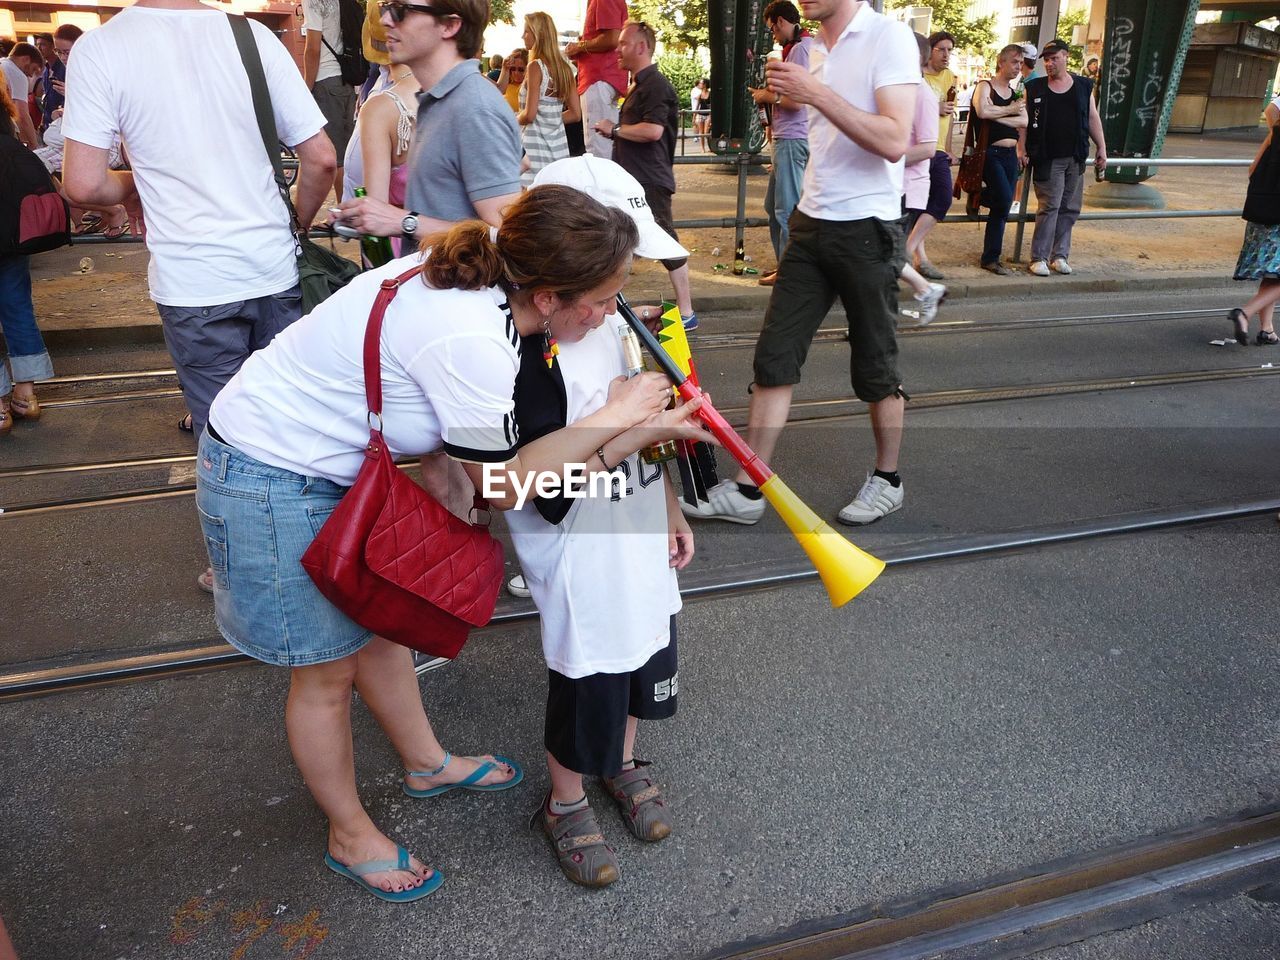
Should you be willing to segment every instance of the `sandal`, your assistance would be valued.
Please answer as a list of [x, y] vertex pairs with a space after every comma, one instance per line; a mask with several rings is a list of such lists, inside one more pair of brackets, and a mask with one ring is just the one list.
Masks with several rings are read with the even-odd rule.
[[1248, 315], [1240, 308], [1234, 308], [1228, 312], [1227, 319], [1232, 323], [1235, 340], [1242, 345], [1249, 345], [1248, 333], [1249, 319]]
[[102, 229], [102, 235], [107, 239], [118, 239], [130, 233], [130, 227], [127, 221], [125, 223], [115, 226], [107, 226]]
[[1280, 342], [1280, 338], [1274, 330], [1260, 330], [1256, 337], [1255, 343], [1260, 346], [1265, 345], [1274, 345]]
[[672, 823], [659, 788], [646, 770], [652, 763], [636, 759], [634, 769], [624, 771], [614, 778], [604, 778], [604, 784], [611, 794], [627, 827], [637, 839], [647, 842], [658, 842], [672, 833]]
[[563, 873], [571, 882], [588, 887], [604, 887], [618, 880], [620, 873], [614, 850], [606, 843], [591, 806], [560, 816], [554, 816], [549, 813], [550, 792], [530, 821], [531, 828], [540, 821], [544, 833], [551, 844]]
[[0, 410], [0, 437], [6, 436], [11, 432], [13, 425], [13, 418], [9, 410]]
[[181, 432], [193, 433], [193, 419], [191, 414], [187, 413], [177, 422], [177, 427]]
[[21, 398], [15, 394], [10, 395], [10, 411], [13, 417], [31, 420], [39, 420], [42, 410], [39, 401], [34, 394], [28, 398]]
[[421, 885], [397, 892], [384, 890], [363, 879], [367, 874], [394, 870], [411, 872], [409, 853], [405, 848], [397, 846], [397, 860], [373, 860], [349, 866], [343, 865], [326, 852], [324, 862], [333, 871], [353, 881], [378, 898], [386, 901], [400, 903], [416, 901], [434, 892], [444, 881], [442, 872], [433, 869]]
[[[424, 789], [410, 787], [406, 782], [402, 781], [402, 791], [408, 796], [414, 798], [428, 798], [442, 795], [456, 789], [484, 792], [497, 792], [513, 787], [522, 781], [524, 774], [521, 766], [514, 760], [496, 754], [491, 762], [478, 757], [466, 757], [480, 763], [476, 770], [463, 780], [458, 782]], [[497, 783], [480, 785], [479, 781], [497, 768], [500, 763], [512, 768], [513, 774], [508, 780]], [[435, 776], [442, 772], [452, 760], [452, 754], [446, 752], [444, 762], [433, 771], [406, 771], [406, 777], [420, 777], [427, 778]]]

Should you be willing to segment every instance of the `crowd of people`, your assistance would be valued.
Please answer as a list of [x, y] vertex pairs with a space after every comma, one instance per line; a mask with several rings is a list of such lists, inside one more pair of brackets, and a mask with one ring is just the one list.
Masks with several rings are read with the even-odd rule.
[[[350, 708], [357, 689], [402, 759], [404, 794], [423, 800], [456, 789], [506, 791], [526, 775], [517, 760], [500, 754], [456, 755], [442, 745], [426, 715], [408, 649], [375, 636], [327, 600], [301, 568], [300, 557], [356, 479], [369, 436], [361, 344], [375, 298], [394, 290], [379, 342], [383, 438], [394, 455], [421, 457], [424, 487], [461, 513], [495, 467], [517, 488], [548, 472], [564, 477], [573, 464], [618, 478], [625, 490], [607, 498], [490, 496], [507, 515], [526, 584], [540, 612], [549, 691], [544, 732], [549, 786], [535, 816], [566, 878], [587, 887], [614, 883], [622, 867], [585, 795], [583, 776], [601, 777], [629, 832], [647, 843], [668, 837], [674, 825], [652, 765], [636, 756], [638, 721], [672, 716], [678, 699], [676, 574], [695, 554], [689, 518], [756, 524], [766, 504], [744, 471], [693, 503], [676, 500], [670, 472], [638, 455], [656, 440], [709, 440], [696, 417], [699, 401], [669, 409], [670, 383], [658, 373], [627, 377], [615, 305], [636, 255], [666, 266], [685, 328], [696, 328], [686, 257], [671, 218], [679, 96], [654, 65], [656, 35], [618, 0], [589, 0], [582, 37], [561, 50], [554, 22], [540, 11], [524, 18], [524, 47], [477, 70], [489, 0], [381, 1], [367, 21], [368, 80], [352, 83], [338, 2], [303, 0], [306, 39], [301, 71], [271, 30], [251, 20], [251, 59], [221, 13], [196, 0], [139, 0], [98, 29], [51, 36], [58, 71], [35, 45], [18, 44], [3, 62], [10, 89], [0, 133], [33, 150], [58, 126], [62, 188], [71, 202], [144, 234], [151, 257], [149, 283], [198, 442], [196, 506], [210, 564], [201, 578], [225, 639], [257, 660], [291, 669], [284, 726], [297, 767], [330, 826], [323, 862], [376, 897], [399, 902], [427, 896], [443, 877], [373, 823], [357, 793]], [[771, 111], [770, 227], [778, 264], [754, 357], [746, 440], [765, 461], [773, 459], [813, 337], [838, 296], [847, 312], [852, 392], [868, 405], [875, 440], [872, 468], [837, 518], [861, 526], [902, 508], [906, 491], [899, 469], [907, 397], [898, 365], [896, 281], [905, 278], [930, 317], [946, 291], [924, 245], [953, 198], [948, 124], [957, 95], [948, 33], [923, 37], [861, 0], [809, 0], [805, 14], [819, 26], [810, 36], [792, 0], [772, 0], [764, 16], [783, 52], [750, 95]], [[972, 90], [972, 109], [983, 130], [984, 267], [1000, 275], [1003, 231], [1019, 170], [1030, 164], [1039, 201], [1031, 273], [1072, 272], [1068, 259], [1090, 140], [1100, 169], [1107, 161], [1090, 79], [1066, 72], [1067, 45], [1053, 40], [1043, 52], [1044, 75], [1019, 84], [1029, 59], [1021, 44], [1001, 49], [995, 74]], [[367, 271], [304, 315], [296, 243], [249, 93], [253, 61], [264, 74], [278, 136], [299, 158], [294, 202], [300, 228], [325, 221], [397, 243], [396, 258]], [[0, 369], [0, 427], [40, 415], [32, 384], [53, 374], [33, 317], [26, 258], [0, 258], [8, 364]], [[1264, 315], [1258, 342], [1277, 342], [1269, 320], [1280, 286], [1264, 269], [1259, 297], [1231, 316], [1238, 337], [1246, 337], [1251, 309]], [[1268, 142], [1259, 156], [1280, 189], [1280, 157]], [[36, 78], [43, 86], [40, 120], [24, 106]], [[172, 111], [172, 102], [200, 102], [200, 111]]]

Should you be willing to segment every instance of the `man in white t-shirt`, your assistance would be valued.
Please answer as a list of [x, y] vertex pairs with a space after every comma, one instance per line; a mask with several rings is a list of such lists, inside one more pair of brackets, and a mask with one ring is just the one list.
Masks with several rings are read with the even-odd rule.
[[344, 52], [340, 18], [340, 0], [302, 0], [304, 40], [303, 61], [303, 77], [325, 119], [325, 131], [334, 146], [339, 163], [334, 184], [335, 195], [341, 199], [343, 191], [343, 162], [355, 125], [356, 88], [343, 82], [336, 54]]
[[10, 97], [17, 109], [17, 127], [19, 139], [29, 147], [34, 148], [40, 145], [28, 107], [28, 97], [34, 80], [43, 70], [44, 60], [37, 48], [25, 42], [16, 44], [5, 59], [0, 59], [0, 69], [8, 86]]
[[[897, 470], [905, 399], [896, 365], [896, 280], [904, 262], [904, 238], [900, 224], [903, 157], [909, 143], [921, 74], [918, 48], [910, 27], [877, 13], [865, 0], [810, 0], [803, 12], [821, 25], [807, 69], [797, 64], [771, 61], [766, 66], [769, 89], [808, 109], [810, 154], [800, 200], [790, 222], [790, 240], [784, 252], [756, 348], [747, 442], [768, 463], [788, 416], [792, 394], [813, 336], [838, 295], [848, 316], [852, 382], [855, 394], [868, 405], [876, 443], [875, 471], [838, 517], [843, 523], [867, 524], [902, 506], [903, 489]], [[688, 516], [750, 524], [762, 517], [765, 503], [745, 472], [708, 490], [709, 500], [695, 505], [681, 504]]]
[[[197, 437], [206, 424], [209, 404], [248, 356], [301, 315], [295, 243], [253, 109], [247, 76], [226, 14], [193, 0], [142, 0], [78, 40], [66, 80], [64, 185], [73, 202], [126, 205], [138, 234], [145, 211], [150, 293], [157, 306]], [[323, 131], [324, 120], [286, 49], [266, 26], [250, 20], [271, 96], [279, 139], [295, 148], [300, 162], [296, 206], [303, 227], [309, 226], [330, 188], [336, 163], [333, 147]], [[127, 142], [132, 171], [110, 171], [108, 153], [117, 136]]]

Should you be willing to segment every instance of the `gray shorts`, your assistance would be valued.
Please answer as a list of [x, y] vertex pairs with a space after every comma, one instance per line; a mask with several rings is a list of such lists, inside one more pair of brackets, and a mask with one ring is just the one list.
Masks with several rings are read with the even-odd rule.
[[345, 155], [349, 141], [354, 131], [355, 121], [356, 89], [345, 84], [339, 75], [318, 81], [312, 88], [312, 94], [326, 120], [325, 131], [334, 145], [339, 163]]
[[219, 305], [188, 307], [157, 304], [166, 344], [174, 361], [186, 404], [193, 418], [193, 430], [198, 438], [206, 425], [210, 406], [219, 391], [235, 374], [251, 353], [267, 345], [274, 336], [302, 315], [300, 286], [295, 286], [278, 294]]

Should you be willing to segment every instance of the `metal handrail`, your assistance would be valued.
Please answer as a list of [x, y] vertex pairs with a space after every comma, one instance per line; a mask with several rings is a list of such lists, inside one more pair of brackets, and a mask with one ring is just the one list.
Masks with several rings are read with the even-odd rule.
[[[701, 156], [677, 156], [673, 161], [677, 166], [708, 165], [735, 166], [737, 170], [737, 195], [734, 216], [675, 219], [674, 226], [679, 229], [735, 228], [734, 248], [743, 243], [745, 228], [769, 226], [767, 217], [746, 217], [746, 179], [749, 168], [768, 164], [772, 161], [766, 154], [745, 154], [723, 155], [710, 154]], [[1078, 220], [1127, 220], [1241, 217], [1242, 209], [1091, 211], [1080, 213]], [[1228, 158], [1182, 158], [1108, 157], [1107, 167], [1248, 167], [1253, 160]], [[1008, 217], [1006, 222], [1017, 223], [1013, 262], [1020, 262], [1025, 239], [1025, 226], [1036, 218], [1027, 211], [1032, 179], [1029, 167], [1023, 174], [1019, 213]], [[131, 236], [109, 239], [97, 234], [72, 238], [72, 244], [142, 243], [141, 238]], [[974, 215], [946, 215], [940, 223], [985, 223], [990, 217], [985, 214]], [[332, 239], [333, 235], [327, 231], [311, 231], [312, 239]], [[298, 161], [285, 159], [285, 166], [296, 165]], [[1085, 163], [1092, 165], [1092, 157]]]

